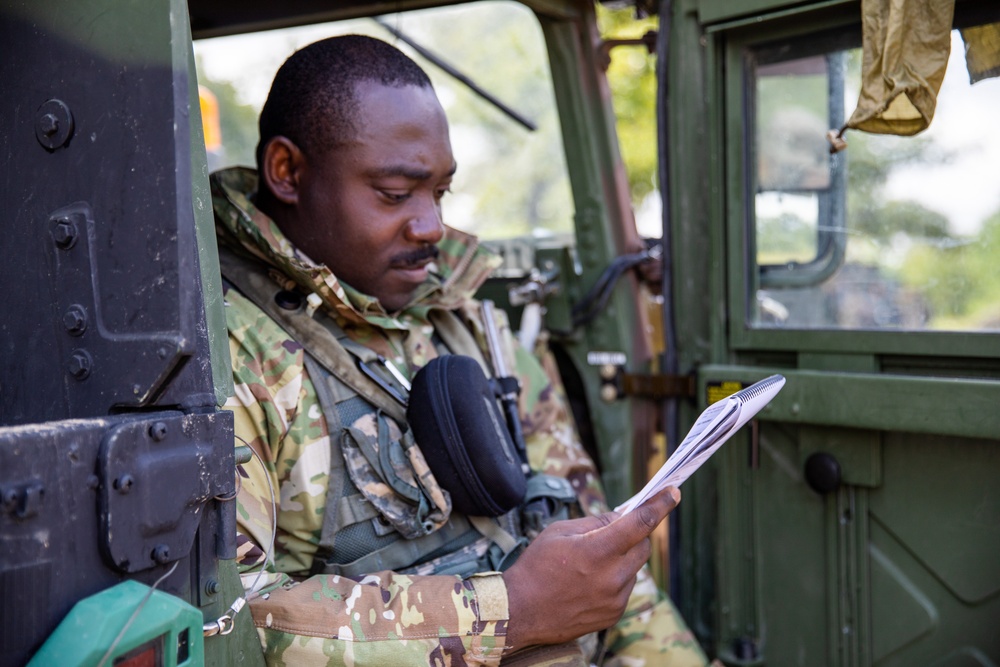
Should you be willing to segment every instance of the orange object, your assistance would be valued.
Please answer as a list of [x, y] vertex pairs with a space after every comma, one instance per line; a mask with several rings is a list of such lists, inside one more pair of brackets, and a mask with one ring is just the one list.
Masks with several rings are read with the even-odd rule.
[[218, 100], [215, 95], [206, 87], [199, 85], [199, 98], [204, 138], [207, 151], [218, 151], [222, 145]]

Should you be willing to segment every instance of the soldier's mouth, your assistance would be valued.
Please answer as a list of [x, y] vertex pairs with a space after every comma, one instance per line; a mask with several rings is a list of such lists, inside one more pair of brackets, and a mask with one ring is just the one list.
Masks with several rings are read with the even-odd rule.
[[422, 271], [439, 256], [438, 247], [431, 245], [427, 245], [413, 251], [399, 255], [393, 258], [390, 264], [391, 268], [406, 271]]

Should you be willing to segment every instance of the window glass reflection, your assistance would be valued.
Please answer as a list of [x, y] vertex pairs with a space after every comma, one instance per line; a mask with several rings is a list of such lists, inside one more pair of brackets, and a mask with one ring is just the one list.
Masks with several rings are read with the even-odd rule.
[[755, 123], [753, 173], [756, 289], [750, 305], [751, 322], [758, 327], [943, 330], [960, 331], [1000, 330], [1000, 213], [1000, 129], [994, 119], [1000, 104], [1000, 79], [987, 79], [970, 86], [961, 37], [955, 30], [949, 64], [931, 126], [918, 136], [900, 137], [847, 131], [847, 149], [831, 157], [824, 134], [840, 125], [858, 98], [861, 62], [860, 48], [757, 65], [753, 87]]

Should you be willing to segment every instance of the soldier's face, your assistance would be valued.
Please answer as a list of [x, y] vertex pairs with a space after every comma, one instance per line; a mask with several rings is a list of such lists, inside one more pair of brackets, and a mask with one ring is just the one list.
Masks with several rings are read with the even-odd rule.
[[357, 89], [359, 109], [355, 140], [309, 162], [309, 175], [299, 192], [299, 205], [304, 219], [315, 225], [310, 246], [302, 248], [313, 259], [327, 264], [338, 278], [361, 292], [378, 298], [387, 312], [397, 311], [408, 303], [415, 289], [427, 278], [427, 266], [436, 255], [436, 245], [442, 237], [441, 199], [448, 190], [456, 167], [450, 144], [446, 117], [432, 89], [413, 86], [390, 87], [375, 83], [363, 83]]

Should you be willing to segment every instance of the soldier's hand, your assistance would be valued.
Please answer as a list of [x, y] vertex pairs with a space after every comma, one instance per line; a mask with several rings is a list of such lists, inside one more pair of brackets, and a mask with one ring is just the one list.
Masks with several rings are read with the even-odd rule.
[[549, 526], [533, 541], [513, 566], [502, 574], [508, 591], [510, 619], [506, 639], [509, 651], [532, 645], [559, 643], [612, 626], [623, 614], [638, 571], [651, 555], [649, 534], [680, 502], [680, 492], [671, 486], [625, 516], [610, 512], [599, 516], [558, 522]]

